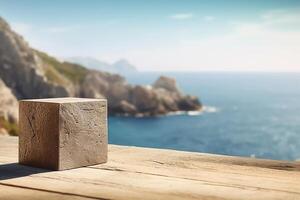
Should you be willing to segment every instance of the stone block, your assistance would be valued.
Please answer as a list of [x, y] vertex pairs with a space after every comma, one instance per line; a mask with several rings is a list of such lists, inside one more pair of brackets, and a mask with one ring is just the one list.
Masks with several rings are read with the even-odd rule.
[[62, 170], [104, 163], [107, 161], [108, 136], [107, 123], [107, 101], [104, 99], [66, 98], [52, 98], [50, 99], [42, 99], [22, 100], [19, 104], [19, 163], [21, 164], [53, 170]]

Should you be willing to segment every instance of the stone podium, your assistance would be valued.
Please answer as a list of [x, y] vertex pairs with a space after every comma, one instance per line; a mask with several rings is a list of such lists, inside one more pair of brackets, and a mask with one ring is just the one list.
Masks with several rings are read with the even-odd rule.
[[19, 138], [19, 163], [21, 164], [53, 170], [62, 170], [104, 163], [107, 161], [108, 136], [107, 123], [107, 101], [103, 99], [67, 98], [52, 98], [48, 99], [42, 99], [22, 100], [19, 104], [19, 127], [20, 131]]

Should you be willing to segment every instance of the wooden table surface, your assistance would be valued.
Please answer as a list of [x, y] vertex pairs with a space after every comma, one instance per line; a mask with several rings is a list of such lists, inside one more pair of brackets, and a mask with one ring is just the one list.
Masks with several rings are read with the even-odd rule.
[[138, 199], [164, 199], [168, 200], [179, 199], [282, 199], [300, 199], [300, 162], [275, 161], [235, 157], [157, 149], [143, 148], [109, 145], [109, 161], [105, 164], [63, 171], [50, 171], [18, 165], [17, 163], [18, 141], [17, 137], [3, 137], [0, 140], [0, 200], [13, 199], [44, 200], [61, 199], [127, 199], [131, 200]]

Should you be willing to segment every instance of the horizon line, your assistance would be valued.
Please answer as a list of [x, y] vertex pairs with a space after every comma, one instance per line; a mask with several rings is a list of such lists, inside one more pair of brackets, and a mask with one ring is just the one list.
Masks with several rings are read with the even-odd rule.
[[215, 72], [232, 73], [300, 73], [300, 70], [205, 70], [207, 69], [199, 70], [180, 70], [182, 69], [176, 70], [143, 70], [137, 69], [137, 72], [199, 72]]

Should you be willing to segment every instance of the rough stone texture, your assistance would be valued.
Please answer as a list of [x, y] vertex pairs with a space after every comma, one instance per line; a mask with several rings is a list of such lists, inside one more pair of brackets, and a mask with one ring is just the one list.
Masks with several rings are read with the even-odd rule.
[[107, 102], [103, 99], [60, 98], [54, 98], [52, 99], [41, 99], [20, 101], [20, 116], [19, 163], [27, 165], [56, 170], [62, 170], [103, 163], [107, 161]]
[[59, 131], [59, 104], [51, 103], [34, 102], [26, 101], [21, 101], [20, 104], [20, 112], [19, 110], [20, 118], [19, 125], [20, 129], [19, 138], [19, 162], [22, 164], [51, 169], [58, 169]]
[[106, 101], [91, 101], [93, 102], [65, 103], [61, 104], [60, 109], [60, 117], [59, 124], [60, 128], [59, 155], [59, 168], [62, 169], [77, 167], [106, 162], [107, 158], [107, 128], [106, 105]]

